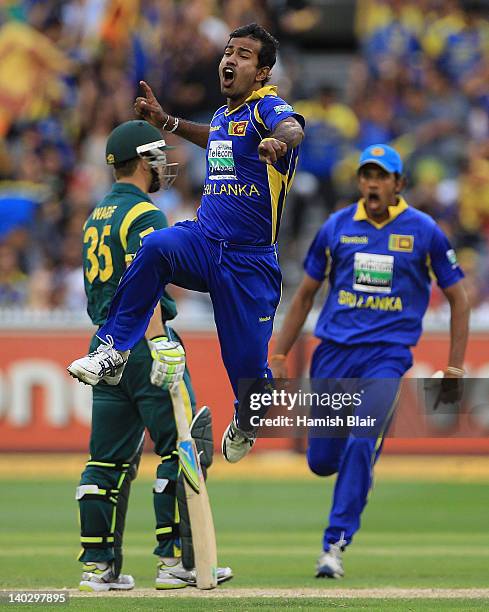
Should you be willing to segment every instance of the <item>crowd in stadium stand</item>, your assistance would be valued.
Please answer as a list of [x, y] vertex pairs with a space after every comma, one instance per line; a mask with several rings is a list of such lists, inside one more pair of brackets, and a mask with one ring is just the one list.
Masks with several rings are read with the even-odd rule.
[[[133, 118], [132, 106], [140, 78], [150, 82], [166, 111], [198, 121], [206, 121], [221, 103], [216, 68], [231, 29], [256, 20], [290, 43], [295, 32], [317, 27], [317, 13], [307, 3], [287, 0], [68, 0], [6, 0], [0, 8], [0, 307], [79, 308], [84, 302], [80, 247], [82, 223], [110, 185], [112, 175], [104, 163], [105, 139], [115, 124]], [[281, 91], [307, 119], [306, 138], [283, 233], [283, 262], [299, 266], [304, 248], [318, 224], [311, 227], [309, 210], [319, 224], [330, 212], [355, 200], [355, 167], [359, 150], [370, 144], [387, 141], [397, 147], [406, 161], [408, 183], [406, 194], [409, 203], [431, 214], [452, 238], [465, 271], [474, 308], [489, 304], [489, 13], [480, 10], [479, 4], [452, 0], [360, 0], [356, 15], [358, 51], [350, 63], [350, 73], [340, 82], [332, 82], [325, 73], [306, 86], [288, 66], [285, 52], [273, 73]], [[196, 149], [169, 135], [181, 171], [175, 187], [155, 198], [172, 222], [195, 214], [204, 174], [204, 156]], [[436, 308], [444, 302], [435, 290], [431, 307]]]

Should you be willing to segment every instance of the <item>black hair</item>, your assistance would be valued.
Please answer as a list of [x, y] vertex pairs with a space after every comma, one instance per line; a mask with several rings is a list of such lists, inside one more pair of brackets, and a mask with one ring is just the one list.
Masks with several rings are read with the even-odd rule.
[[[379, 164], [377, 164], [374, 162], [369, 162], [373, 165], [374, 165], [382, 170], [387, 174], [391, 174], [391, 173], [387, 171], [384, 167]], [[366, 163], [359, 167], [357, 171], [357, 176], [360, 176], [365, 167], [366, 166], [370, 164]], [[405, 176], [398, 172], [393, 172], [396, 181], [401, 180], [399, 179], [405, 178], [403, 177]]]
[[119, 179], [132, 176], [135, 172], [137, 168], [138, 163], [141, 159], [139, 156], [134, 158], [121, 162], [114, 164], [114, 172], [116, 179]]
[[252, 38], [261, 42], [261, 48], [258, 55], [258, 66], [259, 68], [267, 66], [271, 68], [273, 67], [276, 61], [276, 57], [279, 44], [278, 40], [274, 37], [264, 28], [256, 23], [252, 23], [241, 27], [239, 27], [229, 34], [229, 40], [233, 38]]

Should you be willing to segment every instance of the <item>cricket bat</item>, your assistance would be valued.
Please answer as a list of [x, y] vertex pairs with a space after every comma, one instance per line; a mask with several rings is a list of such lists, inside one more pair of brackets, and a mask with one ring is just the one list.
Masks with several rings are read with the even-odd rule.
[[180, 465], [184, 476], [184, 485], [190, 521], [196, 568], [196, 575], [197, 589], [214, 589], [217, 585], [217, 553], [215, 532], [210, 504], [197, 450], [194, 441], [191, 436], [181, 392], [180, 383], [170, 386], [170, 392], [177, 429], [177, 447]]

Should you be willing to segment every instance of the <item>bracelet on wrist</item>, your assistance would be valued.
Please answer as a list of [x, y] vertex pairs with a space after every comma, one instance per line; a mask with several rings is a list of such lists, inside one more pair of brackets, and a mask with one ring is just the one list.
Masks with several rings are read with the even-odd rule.
[[173, 129], [168, 130], [169, 133], [171, 133], [175, 132], [178, 127], [179, 123], [179, 119], [178, 117], [174, 117], [174, 124], [172, 128]]
[[168, 123], [170, 119], [170, 115], [168, 113], [166, 121], [164, 123], [160, 129], [163, 130], [165, 130]]
[[446, 374], [452, 374], [450, 375], [462, 378], [465, 374], [465, 370], [462, 368], [452, 367], [454, 366], [448, 366], [445, 370]]
[[270, 357], [270, 360], [276, 360], [285, 361], [287, 357], [285, 354], [275, 354]]

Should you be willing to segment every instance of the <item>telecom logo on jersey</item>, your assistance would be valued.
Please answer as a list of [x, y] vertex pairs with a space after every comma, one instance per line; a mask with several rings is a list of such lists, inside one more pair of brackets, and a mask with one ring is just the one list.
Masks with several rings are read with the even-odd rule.
[[209, 142], [208, 157], [208, 171], [210, 180], [237, 180], [235, 165], [231, 140], [217, 140]]

